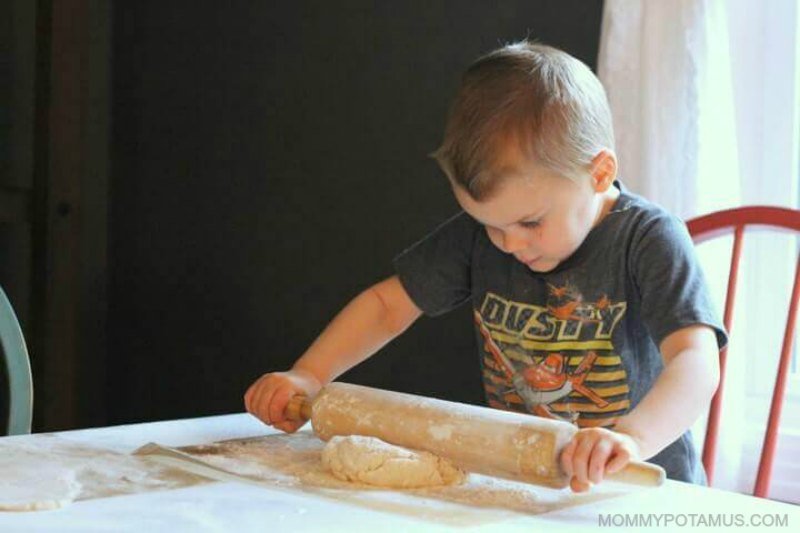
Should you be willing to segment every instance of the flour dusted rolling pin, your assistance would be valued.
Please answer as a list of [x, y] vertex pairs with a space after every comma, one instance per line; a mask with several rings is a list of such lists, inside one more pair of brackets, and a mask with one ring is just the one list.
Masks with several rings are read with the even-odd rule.
[[[567, 487], [569, 479], [560, 467], [559, 455], [578, 428], [568, 423], [517, 413], [336, 382], [326, 385], [312, 401], [303, 396], [296, 396], [287, 404], [286, 415], [291, 420], [311, 420], [314, 431], [324, 442], [337, 435], [356, 435], [373, 436], [392, 444], [433, 453], [446, 458], [467, 471], [558, 488]], [[664, 482], [666, 472], [657, 465], [638, 461], [629, 463], [623, 470], [605, 477], [616, 481], [656, 487]]]

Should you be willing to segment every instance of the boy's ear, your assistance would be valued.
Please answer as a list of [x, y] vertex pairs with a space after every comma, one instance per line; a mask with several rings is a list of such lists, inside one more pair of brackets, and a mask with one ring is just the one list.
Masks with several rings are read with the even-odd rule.
[[606, 149], [602, 149], [592, 160], [590, 169], [590, 173], [592, 178], [592, 184], [596, 192], [602, 193], [608, 190], [611, 186], [616, 178], [617, 170], [617, 162], [616, 157], [613, 151]]

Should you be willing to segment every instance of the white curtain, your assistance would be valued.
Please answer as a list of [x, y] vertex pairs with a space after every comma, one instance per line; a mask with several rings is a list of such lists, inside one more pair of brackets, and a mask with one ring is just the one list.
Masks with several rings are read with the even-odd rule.
[[[704, 213], [742, 205], [765, 204], [798, 207], [798, 149], [800, 145], [798, 114], [798, 9], [796, 0], [606, 0], [599, 58], [599, 76], [607, 90], [614, 119], [621, 178], [628, 187], [685, 219]], [[752, 489], [785, 318], [797, 249], [794, 237], [758, 235], [746, 237], [730, 347], [714, 486], [744, 492]], [[702, 245], [697, 249], [721, 314], [727, 279], [731, 239]], [[780, 436], [771, 498], [800, 500], [795, 488], [780, 480], [781, 460], [793, 465], [785, 435]], [[800, 430], [797, 398], [792, 391], [783, 415], [785, 433]], [[696, 440], [702, 442], [704, 420], [695, 425]], [[797, 387], [798, 377], [794, 374], [789, 387]]]

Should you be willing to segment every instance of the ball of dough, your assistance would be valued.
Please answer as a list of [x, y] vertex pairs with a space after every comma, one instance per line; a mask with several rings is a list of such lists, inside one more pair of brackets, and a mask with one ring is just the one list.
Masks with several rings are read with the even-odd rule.
[[390, 488], [418, 488], [454, 484], [464, 482], [465, 472], [444, 459], [428, 452], [412, 450], [390, 444], [374, 437], [356, 436], [333, 436], [322, 450], [322, 465], [339, 479]]

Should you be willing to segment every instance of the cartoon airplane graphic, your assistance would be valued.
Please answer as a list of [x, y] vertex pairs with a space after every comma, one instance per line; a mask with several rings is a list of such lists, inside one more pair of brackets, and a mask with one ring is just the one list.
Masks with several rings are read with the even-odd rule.
[[567, 396], [574, 390], [588, 398], [599, 407], [606, 407], [608, 402], [583, 384], [597, 357], [596, 352], [590, 351], [572, 373], [567, 373], [566, 356], [560, 353], [550, 353], [538, 364], [525, 368], [522, 373], [517, 372], [509, 360], [492, 338], [479, 313], [474, 311], [475, 321], [485, 342], [485, 347], [511, 382], [515, 391], [522, 399], [529, 411], [541, 416], [574, 422], [578, 418], [578, 413], [570, 413], [567, 417], [554, 413], [547, 404]]

